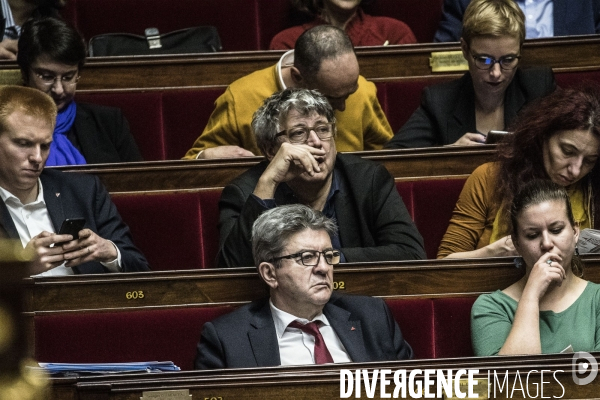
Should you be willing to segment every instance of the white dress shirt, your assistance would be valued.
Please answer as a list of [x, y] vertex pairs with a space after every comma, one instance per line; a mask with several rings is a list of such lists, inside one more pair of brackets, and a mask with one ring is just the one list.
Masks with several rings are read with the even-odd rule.
[[[0, 197], [5, 204], [15, 225], [24, 249], [32, 238], [44, 231], [55, 233], [57, 232], [51, 221], [44, 198], [43, 185], [38, 177], [38, 186], [39, 190], [36, 199], [32, 202], [24, 205], [18, 198], [4, 188], [0, 187]], [[42, 273], [35, 275], [35, 277], [44, 276], [53, 276], [74, 275], [73, 268], [65, 267], [64, 264]], [[101, 264], [113, 272], [121, 272], [121, 255], [118, 247], [111, 242], [117, 251], [117, 258], [111, 262]]]
[[517, 0], [517, 3], [525, 15], [526, 35], [527, 39], [550, 37], [554, 36], [553, 2], [553, 0]]
[[281, 365], [294, 365], [315, 364], [314, 357], [314, 350], [315, 340], [313, 336], [297, 328], [293, 328], [288, 326], [292, 321], [298, 321], [304, 324], [310, 322], [317, 321], [321, 321], [321, 325], [319, 329], [327, 347], [335, 363], [339, 363], [352, 362], [345, 348], [337, 335], [329, 323], [325, 315], [321, 313], [311, 321], [301, 318], [296, 317], [275, 307], [271, 300], [269, 300], [270, 307], [275, 326], [279, 347]]

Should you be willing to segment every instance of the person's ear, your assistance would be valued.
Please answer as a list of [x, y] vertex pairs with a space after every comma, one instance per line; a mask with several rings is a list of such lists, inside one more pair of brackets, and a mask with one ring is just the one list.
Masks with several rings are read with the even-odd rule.
[[573, 227], [574, 233], [574, 237], [576, 246], [579, 238], [580, 230], [579, 226], [575, 226]]
[[279, 148], [279, 147], [276, 142], [272, 144], [268, 145], [269, 146], [264, 149], [265, 157], [266, 157], [268, 161], [271, 161], [273, 159]]
[[258, 272], [261, 277], [270, 288], [273, 289], [277, 288], [278, 284], [277, 279], [276, 268], [273, 263], [265, 262], [261, 262], [258, 267]]
[[295, 67], [291, 67], [290, 71], [290, 75], [293, 82], [294, 87], [305, 87], [305, 80], [298, 69]]
[[462, 53], [464, 58], [468, 61], [469, 58], [467, 57], [470, 57], [469, 52], [469, 47], [465, 40], [461, 37], [460, 42]]

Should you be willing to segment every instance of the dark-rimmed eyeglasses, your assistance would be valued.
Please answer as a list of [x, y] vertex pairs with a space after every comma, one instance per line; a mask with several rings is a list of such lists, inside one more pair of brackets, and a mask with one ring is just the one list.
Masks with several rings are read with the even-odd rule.
[[516, 56], [510, 55], [501, 57], [497, 60], [492, 57], [480, 55], [472, 55], [475, 62], [475, 65], [478, 69], [487, 70], [491, 69], [497, 63], [499, 64], [502, 70], [511, 70], [515, 68], [518, 64], [519, 60], [522, 56]]
[[77, 73], [69, 74], [62, 76], [56, 76], [52, 74], [38, 72], [34, 71], [35, 76], [36, 76], [41, 84], [47, 87], [51, 87], [59, 80], [61, 81], [62, 85], [67, 86], [73, 86], [77, 84], [81, 76]]
[[282, 136], [286, 135], [291, 143], [298, 143], [296, 144], [306, 143], [309, 137], [311, 131], [314, 131], [318, 137], [322, 140], [330, 139], [334, 134], [334, 123], [320, 123], [312, 127], [304, 126], [299, 126], [288, 129], [280, 132], [275, 135], [276, 138]]
[[325, 260], [327, 264], [331, 265], [335, 265], [339, 264], [341, 257], [341, 253], [337, 250], [328, 250], [322, 251], [310, 250], [306, 250], [301, 252], [283, 256], [273, 258], [270, 262], [274, 262], [283, 259], [299, 259], [302, 264], [306, 266], [315, 266], [319, 263], [321, 254], [323, 255]]

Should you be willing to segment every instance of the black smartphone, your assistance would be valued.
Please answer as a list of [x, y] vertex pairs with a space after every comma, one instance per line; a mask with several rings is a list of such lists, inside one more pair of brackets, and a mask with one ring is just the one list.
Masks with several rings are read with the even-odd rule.
[[[86, 222], [84, 218], [68, 218], [63, 221], [60, 229], [58, 234], [68, 234], [73, 236], [73, 240], [79, 239], [79, 233], [83, 228]], [[63, 242], [59, 243], [54, 244], [58, 246], [65, 244], [67, 242]]]
[[502, 131], [490, 130], [487, 135], [485, 144], [495, 144], [502, 140], [507, 136], [505, 135], [509, 135], [510, 133], [506, 131]]

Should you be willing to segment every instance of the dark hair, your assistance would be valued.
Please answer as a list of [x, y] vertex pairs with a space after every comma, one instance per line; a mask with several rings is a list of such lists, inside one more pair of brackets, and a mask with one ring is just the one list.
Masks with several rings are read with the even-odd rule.
[[23, 25], [21, 35], [18, 42], [17, 62], [20, 68], [25, 81], [27, 81], [31, 66], [40, 56], [44, 55], [57, 62], [69, 65], [78, 65], [79, 69], [83, 67], [86, 56], [86, 46], [83, 37], [79, 34], [77, 30], [61, 19], [50, 17], [44, 18], [29, 20]]
[[333, 59], [351, 52], [354, 53], [354, 48], [347, 34], [342, 30], [336, 27], [329, 25], [319, 25], [304, 32], [297, 40], [295, 44], [294, 55], [294, 65], [299, 71], [302, 76], [309, 81], [313, 81], [319, 71], [322, 62], [326, 59]]
[[[536, 179], [523, 185], [520, 191], [514, 197], [510, 209], [510, 217], [512, 229], [512, 238], [515, 243], [518, 241], [518, 218], [525, 209], [548, 201], [557, 201], [562, 203], [565, 208], [566, 215], [572, 228], [575, 223], [568, 193], [565, 188], [549, 180]], [[571, 267], [574, 274], [580, 277], [583, 275], [583, 266], [578, 256], [574, 253]]]
[[[554, 134], [566, 130], [586, 130], [600, 138], [600, 87], [590, 84], [579, 89], [558, 89], [553, 93], [533, 103], [520, 115], [510, 129], [514, 134], [509, 136], [499, 145], [498, 158], [500, 165], [498, 176], [499, 189], [496, 193], [498, 202], [508, 207], [512, 201], [514, 194], [519, 192], [525, 183], [534, 179], [548, 179], [543, 160], [543, 146]], [[585, 179], [590, 186], [594, 195], [600, 193], [600, 165], [597, 163]], [[600, 210], [600, 196], [593, 196], [593, 211]], [[593, 215], [594, 227], [598, 228], [600, 219]]]

